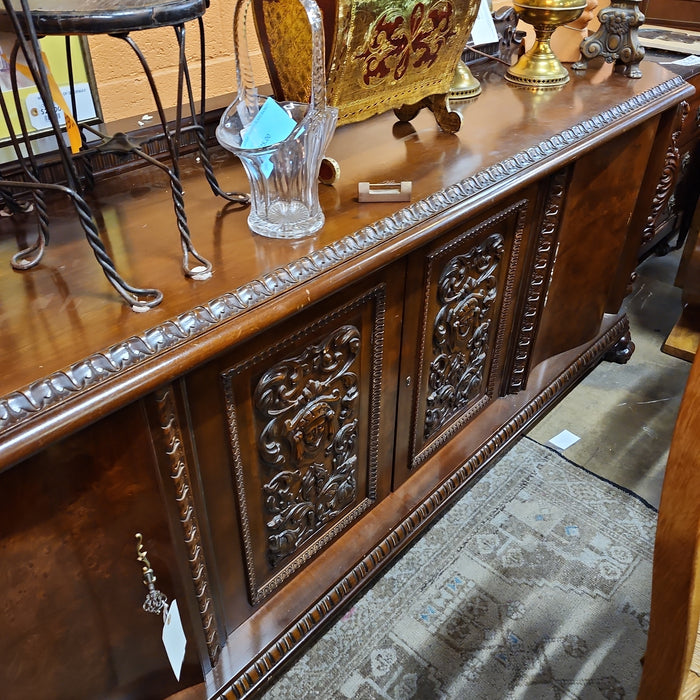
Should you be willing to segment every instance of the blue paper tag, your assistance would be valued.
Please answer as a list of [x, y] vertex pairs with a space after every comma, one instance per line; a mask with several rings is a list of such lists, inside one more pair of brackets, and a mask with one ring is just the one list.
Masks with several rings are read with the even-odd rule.
[[265, 147], [282, 141], [292, 132], [297, 123], [273, 98], [268, 98], [258, 112], [243, 134], [241, 148], [251, 149]]
[[[281, 142], [292, 132], [296, 125], [294, 120], [273, 98], [267, 98], [254, 118], [242, 134], [241, 147], [247, 149], [261, 148]], [[274, 167], [269, 156], [261, 158], [261, 169], [265, 177], [269, 177]]]

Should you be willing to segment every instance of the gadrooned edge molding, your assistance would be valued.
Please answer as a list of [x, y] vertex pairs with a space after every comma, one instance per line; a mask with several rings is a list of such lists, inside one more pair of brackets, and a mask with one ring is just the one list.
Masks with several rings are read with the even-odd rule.
[[602, 357], [604, 353], [629, 331], [628, 317], [623, 316], [607, 332], [495, 433], [470, 459], [429, 495], [331, 589], [234, 679], [228, 681], [218, 696], [219, 700], [244, 699], [272, 672], [340, 606], [347, 601], [374, 571], [384, 564], [421, 531], [463, 491], [472, 475], [517, 437], [537, 413]]
[[58, 371], [0, 398], [0, 441], [4, 434], [73, 398], [104, 383], [121, 372], [138, 366], [162, 353], [177, 347], [188, 339], [215, 327], [368, 250], [379, 243], [390, 239], [493, 186], [573, 145], [585, 137], [600, 131], [621, 118], [665, 96], [686, 83], [681, 76], [674, 77], [586, 120], [434, 194], [331, 244], [212, 300], [185, 313], [91, 356], [63, 370]]

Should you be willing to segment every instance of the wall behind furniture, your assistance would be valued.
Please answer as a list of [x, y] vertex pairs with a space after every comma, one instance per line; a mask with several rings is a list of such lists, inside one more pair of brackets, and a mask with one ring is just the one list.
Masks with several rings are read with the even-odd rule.
[[[89, 45], [104, 118], [107, 122], [134, 116], [135, 121], [145, 114], [156, 115], [155, 106], [146, 77], [135, 54], [124, 41], [107, 36], [90, 36]], [[234, 3], [223, 0], [212, 0], [204, 18], [206, 42], [206, 72], [207, 98], [224, 95], [235, 91], [235, 65], [233, 55], [233, 19]], [[174, 30], [168, 27], [132, 33], [132, 37], [139, 46], [148, 60], [165, 107], [173, 106], [176, 102], [178, 53]], [[188, 63], [192, 72], [195, 95], [199, 95], [200, 84], [199, 67], [199, 34], [196, 21], [186, 24], [186, 40]], [[249, 37], [251, 57], [257, 84], [267, 84], [268, 80], [261, 52], [252, 30]]]

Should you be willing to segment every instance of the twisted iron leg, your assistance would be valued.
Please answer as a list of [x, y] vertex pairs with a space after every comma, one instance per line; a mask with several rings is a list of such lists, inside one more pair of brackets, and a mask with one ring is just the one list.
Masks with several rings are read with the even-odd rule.
[[[198, 253], [192, 244], [184, 206], [183, 190], [180, 179], [178, 160], [178, 145], [174, 142], [169, 130], [165, 114], [157, 87], [145, 57], [131, 37], [127, 34], [115, 34], [114, 36], [123, 40], [131, 47], [139, 60], [149, 83], [162, 126], [164, 136], [171, 160], [171, 168], [168, 168], [139, 149], [134, 150], [139, 155], [167, 172], [171, 183], [171, 191], [183, 254], [182, 267], [186, 276], [196, 279], [205, 279], [211, 275], [212, 264]], [[178, 118], [181, 110], [181, 83], [178, 87]], [[200, 264], [191, 266], [189, 260], [190, 255]], [[184, 41], [180, 51], [184, 62]], [[179, 117], [177, 122], [179, 134]]]
[[71, 188], [58, 184], [32, 182], [28, 183], [21, 183], [0, 180], [0, 187], [21, 187], [39, 191], [44, 190], [51, 190], [68, 195], [72, 200], [88, 242], [97, 260], [109, 282], [122, 297], [135, 311], [143, 311], [158, 305], [162, 300], [162, 293], [156, 289], [141, 289], [128, 284], [117, 272], [113, 263], [99, 235], [98, 228], [89, 206], [82, 197]]
[[198, 17], [200, 52], [201, 80], [201, 89], [199, 119], [195, 108], [189, 72], [185, 63], [184, 67], [191, 113], [198, 145], [199, 158], [206, 178], [213, 193], [232, 203], [247, 205], [250, 201], [249, 193], [227, 192], [222, 190], [214, 174], [208, 151], [203, 124], [205, 111], [206, 93], [205, 46], [204, 23], [202, 17]]
[[[99, 237], [99, 232], [90, 208], [78, 192], [79, 186], [77, 172], [71, 155], [63, 139], [48, 85], [46, 69], [41, 58], [41, 51], [36, 30], [33, 23], [27, 0], [20, 0], [26, 26], [26, 33], [20, 22], [11, 0], [3, 0], [3, 4], [15, 30], [16, 39], [11, 68], [14, 95], [18, 98], [15, 67], [17, 50], [21, 49], [33, 79], [47, 112], [67, 179], [68, 186], [40, 182], [25, 124], [21, 118], [24, 141], [33, 171], [30, 175], [31, 182], [21, 183], [21, 187], [35, 191], [54, 190], [68, 195], [72, 199], [77, 211], [81, 225], [96, 258], [108, 280], [119, 294], [137, 311], [144, 311], [160, 303], [162, 299], [162, 293], [156, 289], [140, 289], [127, 284], [117, 272], [111, 259]], [[0, 181], [0, 187], [16, 187], [17, 183], [10, 181]], [[23, 167], [28, 167], [24, 158], [21, 158]]]
[[[34, 243], [14, 255], [11, 259], [11, 266], [17, 270], [25, 270], [35, 266], [40, 262], [49, 239], [49, 218], [44, 196], [40, 190], [33, 190], [34, 209], [37, 220], [37, 237]], [[8, 132], [15, 155], [28, 181], [38, 183], [39, 181], [35, 174], [36, 167], [30, 168], [21, 151], [20, 144], [13, 126], [4, 96], [0, 93], [0, 109], [7, 125]], [[18, 102], [18, 95], [15, 68], [18, 45], [14, 46], [10, 61], [13, 90], [16, 97], [16, 107]], [[6, 189], [19, 188], [25, 183], [16, 181], [4, 181]], [[19, 107], [18, 112], [22, 129], [26, 129], [24, 118]], [[25, 208], [16, 203], [17, 208], [21, 211], [27, 211], [31, 210], [31, 204]], [[7, 200], [15, 202], [14, 197], [10, 196], [11, 200]], [[32, 165], [35, 165], [32, 154]], [[31, 154], [29, 146], [27, 152]]]

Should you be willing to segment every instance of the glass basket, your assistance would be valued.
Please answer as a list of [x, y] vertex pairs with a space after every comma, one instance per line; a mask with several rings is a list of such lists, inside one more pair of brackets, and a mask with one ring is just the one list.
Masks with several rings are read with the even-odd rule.
[[215, 134], [219, 143], [239, 158], [247, 174], [251, 189], [251, 209], [247, 220], [251, 230], [261, 235], [273, 238], [294, 239], [310, 235], [322, 228], [325, 218], [318, 198], [318, 177], [322, 159], [335, 130], [339, 110], [326, 104], [324, 57], [325, 53], [322, 17], [315, 0], [299, 0], [305, 11], [311, 27], [311, 82], [309, 103], [286, 101], [279, 104], [296, 124], [289, 135], [281, 141], [261, 148], [245, 148], [241, 146], [244, 130], [248, 128], [267, 98], [259, 95], [254, 83], [247, 45], [246, 26], [251, 0], [237, 0], [234, 12], [234, 49], [236, 65], [237, 97], [222, 115]]

